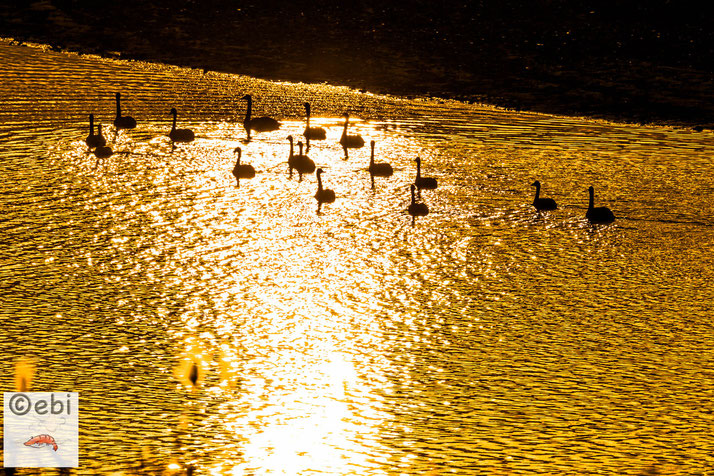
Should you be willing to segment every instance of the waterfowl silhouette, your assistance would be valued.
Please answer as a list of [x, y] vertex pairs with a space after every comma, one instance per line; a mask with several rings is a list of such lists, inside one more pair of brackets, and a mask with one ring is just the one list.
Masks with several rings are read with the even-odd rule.
[[194, 132], [190, 129], [176, 129], [177, 116], [177, 112], [176, 108], [172, 108], [170, 113], [173, 117], [172, 129], [169, 134], [170, 139], [175, 143], [177, 142], [181, 143], [192, 142], [195, 137]]
[[125, 129], [131, 129], [135, 128], [137, 124], [135, 119], [130, 116], [121, 116], [120, 94], [118, 91], [116, 94], [116, 116], [114, 120], [114, 125], [116, 130]]
[[242, 152], [240, 147], [236, 147], [233, 152], [237, 154], [237, 159], [236, 163], [232, 172], [236, 178], [237, 182], [237, 186], [240, 186], [240, 178], [246, 179], [255, 178], [255, 170], [253, 166], [249, 164], [240, 164], [241, 160]]
[[193, 387], [191, 388], [196, 387], [198, 380], [199, 373], [198, 371], [198, 367], [195, 362], [191, 362], [191, 367], [187, 376]]
[[371, 139], [370, 144], [371, 148], [371, 152], [369, 168], [370, 173], [375, 176], [384, 177], [389, 177], [393, 175], [393, 170], [392, 166], [388, 163], [375, 163], [374, 153], [375, 149], [375, 141]]
[[252, 118], [252, 97], [249, 93], [242, 97], [242, 99], [247, 100], [247, 108], [244, 123], [244, 127], [246, 131], [248, 140], [250, 140], [250, 131], [253, 130], [257, 132], [264, 132], [276, 130], [280, 127], [280, 123], [276, 120], [269, 117], [264, 117]]
[[540, 192], [541, 186], [540, 182], [537, 180], [531, 185], [536, 187], [536, 192], [535, 197], [533, 201], [533, 206], [539, 211], [544, 211], [553, 210], [557, 209], [557, 204], [553, 199], [549, 198], [540, 198]]
[[321, 177], [323, 170], [322, 168], [317, 168], [316, 174], [318, 185], [318, 190], [314, 196], [318, 203], [318, 211], [319, 213], [322, 203], [333, 203], [335, 200], [335, 194], [333, 190], [329, 189], [323, 189]]
[[[113, 153], [112, 149], [106, 145], [102, 145], [96, 147], [94, 151], [95, 156], [99, 159], [111, 157]], [[102, 135], [101, 128], [101, 124], [98, 124], [97, 129], [99, 134], [95, 137], [101, 137], [103, 144], [107, 144]]]
[[594, 207], [594, 189], [591, 185], [588, 190], [589, 192], [589, 204], [588, 209], [586, 213], [586, 218], [592, 223], [609, 223], [613, 222], [616, 218], [613, 213], [609, 208], [605, 207]]
[[345, 154], [347, 154], [347, 148], [360, 148], [364, 146], [364, 139], [359, 135], [348, 135], [347, 131], [349, 122], [349, 114], [344, 112], [343, 116], [345, 119], [344, 127], [342, 135], [340, 141], [339, 141], [345, 151]]
[[306, 127], [303, 133], [307, 140], [322, 140], [326, 139], [326, 129], [319, 127], [310, 127], [310, 104], [305, 101], [304, 105], [306, 112]]
[[303, 155], [303, 146], [302, 142], [298, 142], [299, 151], [299, 155], [294, 155], [293, 142], [293, 136], [287, 136], [290, 143], [290, 155], [288, 161], [290, 176], [291, 177], [294, 168], [298, 173], [300, 182], [303, 174], [309, 174], [315, 172], [315, 164], [307, 155]]
[[418, 156], [415, 160], [417, 167], [417, 174], [414, 183], [418, 189], [437, 189], [437, 181], [435, 178], [427, 177], [421, 177], [421, 160]]
[[411, 202], [408, 208], [408, 212], [412, 217], [421, 216], [426, 216], [429, 212], [428, 206], [424, 203], [416, 203], [415, 196], [416, 186], [413, 184], [410, 185], [411, 195]]
[[94, 133], [94, 127], [93, 122], [94, 118], [93, 114], [89, 114], [89, 127], [90, 131], [85, 141], [85, 142], [90, 149], [98, 147], [106, 146], [106, 140], [100, 133], [96, 135]]

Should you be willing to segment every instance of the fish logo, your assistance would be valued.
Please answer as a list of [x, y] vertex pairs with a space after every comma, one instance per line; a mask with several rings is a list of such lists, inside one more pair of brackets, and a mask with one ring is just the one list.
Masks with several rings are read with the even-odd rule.
[[40, 434], [42, 435], [35, 436], [31, 438], [23, 445], [28, 446], [35, 448], [39, 448], [48, 446], [52, 446], [53, 450], [56, 451], [58, 450], [58, 446], [54, 439], [51, 435], [45, 434]]

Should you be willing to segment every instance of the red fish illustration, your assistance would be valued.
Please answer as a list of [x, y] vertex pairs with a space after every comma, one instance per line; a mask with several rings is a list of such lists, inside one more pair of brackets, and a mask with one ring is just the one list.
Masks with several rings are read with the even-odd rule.
[[47, 434], [41, 434], [33, 437], [23, 444], [26, 446], [37, 448], [48, 446], [52, 446], [53, 450], [56, 451], [58, 450], [58, 446], [55, 441], [53, 437]]

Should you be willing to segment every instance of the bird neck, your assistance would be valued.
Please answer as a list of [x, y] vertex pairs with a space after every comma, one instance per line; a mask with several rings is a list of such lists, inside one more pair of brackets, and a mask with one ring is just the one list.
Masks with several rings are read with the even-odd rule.
[[173, 131], [175, 131], [176, 130], [177, 116], [176, 112], [173, 112], [172, 115], [173, 115], [172, 130]]
[[591, 210], [594, 208], [594, 191], [593, 189], [589, 189], [589, 204], [588, 209]]
[[535, 200], [536, 202], [539, 198], [540, 190], [540, 184], [536, 184], [536, 189]]
[[306, 111], [306, 115], [307, 125], [309, 129], [310, 119], [310, 108], [309, 104], [306, 104], [305, 107]]
[[94, 123], [93, 125], [94, 119], [92, 114], [90, 114], [89, 119], [90, 135], [94, 135]]
[[374, 164], [374, 145], [372, 145], [371, 150], [370, 162], [370, 166], [373, 166]]
[[299, 151], [299, 155], [302, 156], [303, 154], [303, 146], [302, 142], [300, 142], [298, 143]]
[[290, 152], [289, 157], [291, 157], [291, 159], [294, 155], [294, 150], [293, 141], [291, 140], [289, 141], [290, 145]]
[[118, 93], [116, 96], [116, 115], [117, 117], [121, 117], [121, 116], [120, 95]]
[[416, 202], [415, 201], [415, 191], [413, 187], [411, 189], [411, 203], [413, 206]]
[[346, 118], [345, 116], [345, 121], [343, 129], [343, 133], [342, 135], [343, 137], [347, 136], [348, 120], [347, 116]]
[[252, 112], [252, 99], [253, 98], [249, 97], [247, 99], [247, 107], [245, 119], [245, 122], [249, 122], [251, 118]]
[[323, 188], [322, 187], [321, 174], [317, 174], [318, 192], [322, 192]]
[[416, 161], [417, 167], [417, 178], [420, 178], [420, 160], [418, 160]]

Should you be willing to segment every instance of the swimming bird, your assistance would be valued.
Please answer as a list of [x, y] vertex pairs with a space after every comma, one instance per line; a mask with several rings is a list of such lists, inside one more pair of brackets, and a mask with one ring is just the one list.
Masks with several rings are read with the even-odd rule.
[[85, 141], [87, 145], [90, 149], [98, 147], [105, 146], [106, 144], [106, 139], [100, 133], [96, 135], [94, 133], [94, 126], [93, 124], [94, 118], [93, 114], [89, 114], [89, 127], [90, 131]]
[[417, 167], [417, 174], [414, 183], [418, 189], [437, 189], [437, 181], [435, 178], [427, 177], [421, 177], [421, 160], [418, 156], [415, 160]]
[[594, 189], [591, 185], [588, 190], [589, 192], [589, 204], [588, 209], [586, 213], [586, 218], [592, 223], [612, 223], [615, 219], [614, 213], [607, 207], [594, 207]]
[[318, 211], [319, 213], [322, 203], [333, 203], [335, 200], [335, 194], [333, 190], [329, 189], [323, 189], [321, 177], [323, 170], [322, 168], [318, 168], [316, 172], [317, 179], [318, 185], [318, 190], [314, 196], [318, 203]]
[[236, 178], [237, 182], [237, 186], [241, 185], [239, 181], [242, 177], [244, 179], [255, 178], [255, 170], [253, 166], [249, 164], [241, 164], [241, 158], [242, 152], [240, 147], [236, 147], [233, 152], [238, 154], [236, 163], [234, 168], [232, 172]]
[[116, 116], [114, 120], [114, 125], [116, 130], [125, 129], [131, 129], [135, 128], [137, 124], [135, 119], [130, 116], [121, 116], [120, 94], [118, 91], [116, 94]]
[[304, 105], [306, 112], [306, 127], [303, 133], [307, 141], [311, 140], [322, 140], [326, 139], [326, 129], [319, 127], [310, 127], [310, 104], [305, 101]]
[[359, 135], [348, 135], [347, 131], [349, 122], [349, 113], [344, 113], [343, 117], [345, 118], [344, 129], [340, 141], [339, 141], [346, 153], [348, 148], [360, 148], [364, 146], [364, 139]]
[[198, 367], [195, 362], [191, 361], [191, 367], [188, 374], [188, 378], [192, 385], [192, 388], [197, 386], [198, 378], [199, 376]]
[[[101, 145], [96, 147], [94, 151], [95, 156], [99, 159], [111, 157], [113, 153], [112, 149], [106, 145]], [[103, 137], [101, 130], [101, 124], [98, 124], [97, 128], [98, 132], [96, 137], [100, 137], [103, 143], [106, 144], [106, 142]]]
[[290, 176], [291, 178], [293, 169], [297, 170], [301, 182], [303, 174], [310, 174], [315, 172], [315, 164], [308, 156], [303, 154], [303, 146], [302, 141], [298, 142], [299, 151], [299, 155], [294, 155], [293, 142], [293, 136], [287, 136], [290, 143], [290, 155], [288, 161]]
[[174, 142], [192, 142], [195, 137], [194, 132], [190, 129], [176, 129], [177, 116], [177, 112], [176, 108], [172, 108], [170, 113], [173, 117], [172, 129], [169, 134], [170, 139]]
[[535, 197], [533, 201], [533, 206], [539, 211], [544, 211], [553, 210], [557, 209], [557, 204], [553, 199], [549, 198], [539, 198], [541, 186], [540, 182], [537, 180], [531, 185], [536, 187], [536, 192]]
[[385, 177], [389, 177], [393, 175], [393, 170], [392, 166], [388, 163], [375, 163], [374, 159], [375, 141], [371, 139], [370, 143], [371, 147], [371, 152], [369, 168], [370, 173], [374, 176]]
[[246, 115], [244, 121], [244, 127], [247, 133], [247, 138], [250, 139], [250, 131], [253, 130], [257, 132], [264, 132], [276, 130], [280, 127], [280, 123], [276, 120], [269, 117], [264, 117], [252, 118], [252, 97], [249, 93], [242, 97], [242, 99], [247, 100], [247, 106]]
[[421, 216], [426, 216], [429, 212], [428, 206], [424, 203], [416, 203], [415, 196], [416, 185], [412, 184], [410, 185], [411, 193], [411, 202], [408, 208], [408, 212], [412, 217]]

